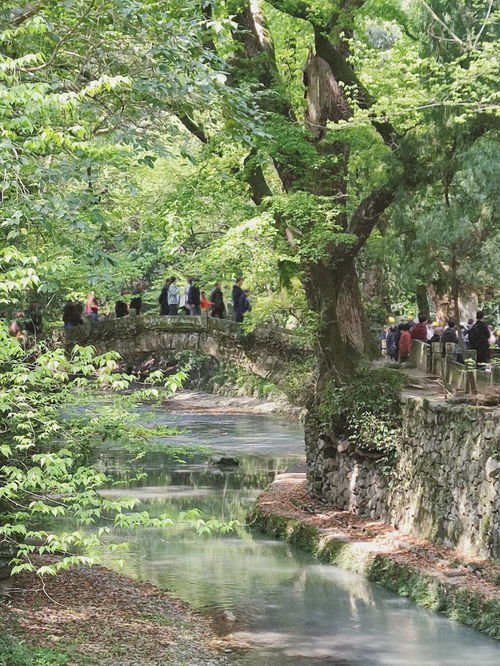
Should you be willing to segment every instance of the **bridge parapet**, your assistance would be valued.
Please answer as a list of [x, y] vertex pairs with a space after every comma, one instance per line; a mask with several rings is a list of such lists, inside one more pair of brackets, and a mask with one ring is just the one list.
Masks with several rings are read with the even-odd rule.
[[276, 382], [287, 373], [287, 362], [309, 355], [311, 351], [305, 344], [304, 338], [285, 329], [270, 327], [259, 327], [247, 335], [239, 323], [210, 317], [205, 313], [199, 316], [163, 316], [155, 315], [129, 316], [117, 319], [100, 319], [97, 323], [87, 319], [84, 325], [61, 330], [59, 339], [68, 349], [76, 345], [93, 345], [99, 354], [114, 349], [126, 360], [148, 353], [189, 350], [213, 356], [222, 360], [232, 362], [262, 377]]

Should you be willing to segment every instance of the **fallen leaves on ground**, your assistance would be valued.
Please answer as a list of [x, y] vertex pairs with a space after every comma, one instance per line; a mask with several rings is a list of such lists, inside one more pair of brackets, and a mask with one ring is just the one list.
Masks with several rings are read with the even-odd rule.
[[96, 567], [78, 567], [62, 572], [55, 577], [44, 577], [43, 582], [34, 575], [24, 573], [15, 577], [12, 589], [0, 605], [0, 626], [38, 646], [48, 646], [71, 654], [67, 665], [76, 666], [96, 664], [103, 666], [172, 666], [185, 664], [203, 666], [228, 663], [222, 652], [226, 645], [214, 636], [207, 619], [195, 612], [186, 604], [171, 597], [151, 584], [137, 582], [103, 568]]

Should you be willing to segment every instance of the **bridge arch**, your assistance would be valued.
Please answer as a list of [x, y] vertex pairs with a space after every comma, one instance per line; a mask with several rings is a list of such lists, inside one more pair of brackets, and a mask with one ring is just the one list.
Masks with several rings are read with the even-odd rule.
[[295, 359], [302, 359], [312, 351], [306, 347], [302, 338], [285, 329], [273, 327], [259, 327], [250, 334], [245, 334], [237, 322], [209, 317], [206, 313], [200, 316], [189, 316], [131, 315], [116, 319], [101, 319], [95, 323], [88, 318], [83, 325], [63, 330], [63, 343], [68, 350], [76, 344], [94, 346], [98, 354], [114, 350], [125, 360], [149, 353], [188, 350], [212, 356], [220, 360], [233, 363], [258, 376], [278, 384], [286, 376], [288, 363]]

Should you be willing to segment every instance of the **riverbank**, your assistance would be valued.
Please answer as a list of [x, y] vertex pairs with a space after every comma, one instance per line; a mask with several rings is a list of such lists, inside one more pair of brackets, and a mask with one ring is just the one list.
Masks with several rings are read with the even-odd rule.
[[311, 498], [307, 490], [305, 473], [286, 473], [279, 476], [258, 499], [250, 517], [255, 528], [291, 543], [312, 554], [320, 560], [358, 573], [400, 595], [411, 599], [422, 606], [444, 614], [495, 638], [500, 639], [500, 566], [485, 560], [470, 560], [451, 550], [401, 532], [378, 521], [363, 519], [351, 513], [335, 511]]
[[43, 581], [32, 574], [22, 573], [13, 579], [11, 589], [0, 598], [0, 666], [94, 666], [137, 666], [221, 666], [229, 663], [224, 651], [227, 645], [215, 635], [208, 619], [197, 613], [189, 606], [150, 584], [138, 582], [99, 566], [89, 567], [76, 567], [52, 577], [45, 577]]
[[305, 413], [304, 408], [295, 406], [287, 402], [285, 398], [268, 399], [252, 398], [244, 395], [236, 396], [228, 396], [195, 391], [184, 390], [171, 396], [164, 402], [164, 406], [173, 412], [211, 413], [216, 414], [264, 414], [282, 416], [298, 421], [302, 420]]

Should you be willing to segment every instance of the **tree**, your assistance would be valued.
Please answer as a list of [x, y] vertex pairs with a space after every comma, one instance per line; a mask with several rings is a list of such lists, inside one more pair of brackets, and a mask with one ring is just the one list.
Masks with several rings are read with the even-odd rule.
[[[0, 112], [6, 138], [5, 163], [15, 176], [4, 185], [3, 229], [28, 249], [41, 242], [48, 268], [57, 252], [64, 257], [64, 274], [77, 282], [90, 267], [114, 286], [133, 270], [155, 276], [168, 260], [189, 271], [202, 262], [207, 274], [233, 269], [241, 259], [250, 267], [261, 249], [259, 275], [281, 270], [282, 281], [300, 278], [316, 328], [319, 367], [316, 401], [329, 382], [346, 383], [354, 375], [358, 362], [370, 354], [371, 340], [363, 309], [357, 275], [360, 254], [376, 227], [387, 229], [404, 210], [404, 237], [420, 238], [422, 251], [428, 244], [408, 202], [442, 221], [431, 228], [454, 234], [454, 261], [441, 255], [441, 267], [455, 266], [450, 274], [460, 275], [469, 221], [489, 244], [493, 225], [479, 223], [478, 205], [455, 230], [450, 221], [463, 214], [468, 184], [462, 186], [465, 157], [493, 140], [497, 115], [494, 15], [489, 0], [451, 5], [441, 0], [402, 5], [396, 0], [244, 0], [131, 3], [75, 0], [61, 8], [54, 1], [21, 8], [11, 1], [2, 9], [4, 21], [2, 68], [6, 103]], [[157, 178], [157, 190], [177, 173], [183, 184], [172, 183], [150, 203], [145, 180]], [[71, 247], [76, 238], [88, 249], [83, 259]], [[137, 192], [147, 208], [146, 215], [137, 210]]]
[[[227, 59], [231, 85], [248, 86], [265, 119], [266, 137], [255, 136], [244, 165], [254, 201], [270, 210], [289, 254], [300, 270], [311, 309], [320, 315], [318, 334], [320, 377], [346, 380], [360, 357], [370, 349], [354, 265], [358, 252], [395, 199], [439, 184], [445, 162], [449, 179], [458, 167], [447, 158], [448, 141], [464, 150], [492, 127], [493, 96], [491, 6], [478, 2], [468, 17], [452, 13], [468, 36], [459, 37], [439, 16], [440, 7], [428, 3], [405, 14], [396, 3], [372, 2], [341, 3], [273, 0], [266, 2], [228, 2], [223, 9], [213, 4], [214, 15], [233, 15], [233, 51]], [[280, 21], [285, 21], [289, 44], [295, 39], [295, 55], [308, 44], [303, 79], [305, 101], [303, 118], [296, 102], [296, 83], [283, 74], [282, 52], [274, 43], [284, 40]], [[366, 27], [367, 14], [389, 29], [377, 49]], [[456, 49], [439, 48], [452, 31]], [[429, 20], [440, 27], [435, 37], [428, 27]], [[412, 35], [423, 25], [425, 30], [420, 41]], [[438, 158], [428, 150], [438, 144]], [[272, 174], [279, 176], [279, 186], [272, 182]], [[212, 35], [211, 41], [217, 51], [217, 39]], [[474, 82], [467, 72], [475, 71]]]

